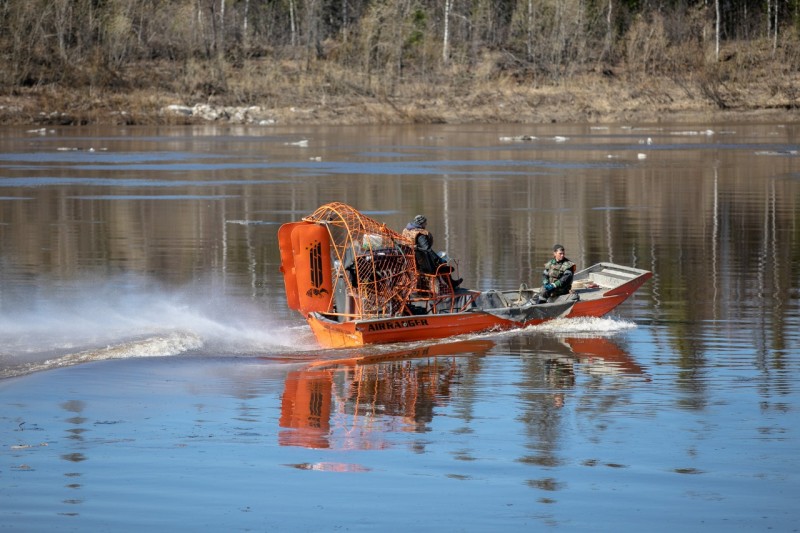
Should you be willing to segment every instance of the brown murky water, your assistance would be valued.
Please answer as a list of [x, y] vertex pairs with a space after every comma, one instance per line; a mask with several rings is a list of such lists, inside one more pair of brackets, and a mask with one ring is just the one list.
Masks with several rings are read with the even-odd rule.
[[[331, 530], [483, 530], [685, 528], [793, 530], [797, 522], [799, 418], [800, 124], [469, 126], [280, 129], [250, 127], [0, 130], [0, 377], [0, 518], [10, 529], [110, 529], [175, 528]], [[535, 283], [555, 241], [581, 266], [608, 260], [654, 271], [654, 278], [609, 318], [557, 322], [522, 332], [347, 351], [318, 350], [302, 319], [286, 309], [275, 238], [278, 227], [330, 201], [344, 201], [399, 230], [418, 212], [427, 215], [437, 248], [457, 259], [466, 286], [508, 288]]]

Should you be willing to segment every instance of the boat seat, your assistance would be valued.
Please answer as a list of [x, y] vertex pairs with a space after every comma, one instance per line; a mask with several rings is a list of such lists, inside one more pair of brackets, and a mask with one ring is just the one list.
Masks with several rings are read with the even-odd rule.
[[491, 309], [506, 308], [510, 306], [508, 301], [502, 293], [494, 289], [490, 289], [481, 293], [476, 302], [477, 306], [479, 307]]
[[449, 282], [447, 277], [441, 275], [429, 274], [421, 274], [418, 276], [417, 291], [423, 294], [431, 295], [446, 294], [452, 293], [453, 289]]
[[561, 295], [555, 298], [550, 298], [549, 302], [553, 303], [573, 301], [579, 301], [581, 296], [577, 293], [572, 292], [567, 294]]

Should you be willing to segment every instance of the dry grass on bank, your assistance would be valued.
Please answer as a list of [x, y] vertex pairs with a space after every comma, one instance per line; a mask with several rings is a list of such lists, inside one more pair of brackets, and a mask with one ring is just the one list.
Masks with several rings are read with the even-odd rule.
[[798, 63], [798, 58], [771, 58], [766, 44], [760, 51], [750, 44], [746, 47], [727, 46], [719, 62], [706, 60], [700, 67], [673, 70], [674, 74], [631, 75], [624, 66], [573, 73], [555, 80], [501, 69], [497, 57], [489, 57], [469, 71], [454, 68], [436, 76], [411, 75], [392, 79], [369, 77], [325, 61], [308, 65], [302, 62], [253, 60], [234, 67], [213, 62], [155, 63], [134, 65], [113, 77], [113, 83], [94, 84], [91, 77], [76, 86], [44, 86], [19, 88], [0, 95], [0, 123], [30, 125], [77, 124], [171, 124], [199, 122], [199, 118], [164, 114], [167, 105], [255, 106], [274, 124], [518, 123], [660, 121], [745, 117], [762, 115], [797, 117], [800, 106], [800, 72], [785, 66]]

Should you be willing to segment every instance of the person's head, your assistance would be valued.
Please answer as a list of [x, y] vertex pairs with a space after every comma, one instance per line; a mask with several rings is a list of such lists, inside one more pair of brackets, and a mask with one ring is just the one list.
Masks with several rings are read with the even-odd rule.
[[427, 223], [427, 218], [423, 215], [416, 215], [413, 220], [414, 225], [419, 226], [417, 227], [425, 228]]
[[563, 245], [559, 244], [555, 244], [553, 247], [553, 255], [555, 259], [560, 260], [558, 259], [563, 259], [565, 255], [565, 249]]

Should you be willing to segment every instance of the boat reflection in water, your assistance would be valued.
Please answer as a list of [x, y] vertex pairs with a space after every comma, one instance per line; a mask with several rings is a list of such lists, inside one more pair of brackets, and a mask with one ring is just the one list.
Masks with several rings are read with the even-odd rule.
[[[474, 362], [498, 346], [493, 341], [482, 339], [434, 345], [396, 352], [332, 360], [317, 361], [287, 375], [282, 399], [279, 437], [279, 445], [315, 448], [356, 449], [385, 449], [392, 445], [392, 434], [422, 432], [433, 419], [435, 408], [447, 405], [455, 397], [457, 384], [465, 382], [466, 375], [479, 371]], [[550, 338], [543, 344], [545, 381], [552, 390], [556, 407], [563, 405], [564, 391], [575, 386], [575, 364], [592, 374], [644, 375], [644, 370], [632, 360], [628, 354], [608, 338], [590, 338]]]
[[646, 376], [645, 370], [632, 359], [630, 355], [611, 340], [603, 337], [569, 337], [561, 340], [571, 351], [571, 356], [584, 366], [587, 372], [591, 374], [613, 374]]
[[[451, 398], [451, 388], [465, 370], [457, 362], [484, 355], [495, 345], [490, 340], [473, 340], [461, 342], [438, 344], [396, 352], [313, 362], [304, 369], [291, 372], [287, 375], [281, 410], [279, 444], [317, 448], [366, 449], [381, 449], [390, 446], [384, 436], [393, 432], [415, 432], [432, 420], [434, 407], [445, 404]], [[332, 431], [332, 419], [336, 427]]]
[[555, 339], [570, 350], [569, 355], [546, 358], [544, 362], [545, 381], [552, 390], [552, 402], [555, 407], [563, 407], [565, 403], [565, 390], [573, 388], [576, 382], [575, 368], [578, 364], [584, 373], [594, 376], [614, 375], [619, 376], [637, 376], [649, 381], [649, 377], [641, 366], [636, 363], [623, 349], [609, 339], [602, 337], [569, 337], [561, 339]]

